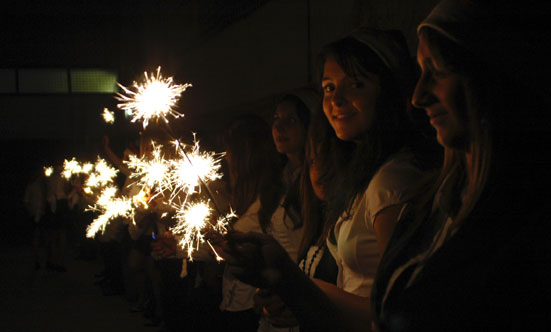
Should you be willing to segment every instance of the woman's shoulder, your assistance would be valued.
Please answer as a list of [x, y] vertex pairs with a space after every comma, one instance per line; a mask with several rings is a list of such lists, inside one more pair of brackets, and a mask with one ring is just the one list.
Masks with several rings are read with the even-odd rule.
[[244, 232], [252, 231], [257, 232], [261, 232], [258, 213], [260, 209], [261, 204], [259, 198], [257, 198], [242, 215], [238, 216], [238, 218], [233, 227], [236, 230]]
[[367, 188], [367, 192], [377, 191], [386, 188], [391, 189], [395, 189], [410, 185], [420, 179], [423, 173], [414, 163], [414, 156], [412, 153], [405, 151], [401, 151], [389, 157], [389, 159], [380, 167], [371, 180]]

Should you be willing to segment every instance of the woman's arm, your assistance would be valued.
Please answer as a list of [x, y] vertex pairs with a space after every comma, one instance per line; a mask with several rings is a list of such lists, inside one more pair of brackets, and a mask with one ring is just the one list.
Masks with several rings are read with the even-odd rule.
[[[322, 332], [327, 331], [353, 331], [350, 322], [330, 298], [307, 276], [301, 271], [277, 241], [270, 236], [258, 233], [248, 233], [232, 232], [226, 236], [226, 243], [223, 249], [223, 254], [226, 261], [237, 269], [234, 273], [242, 281], [260, 288], [268, 288], [280, 296], [296, 317], [302, 327], [309, 330]], [[368, 329], [369, 325], [362, 327], [362, 331]]]
[[109, 159], [124, 175], [128, 176], [130, 173], [130, 171], [127, 166], [123, 163], [122, 159], [118, 156], [110, 149], [109, 140], [108, 136], [104, 136], [102, 141], [105, 153]]
[[384, 253], [393, 231], [395, 227], [403, 205], [394, 205], [386, 208], [377, 214], [374, 220], [373, 225], [374, 230], [376, 235], [376, 239], [379, 251], [381, 258]]
[[343, 314], [343, 318], [351, 324], [352, 331], [370, 331], [371, 324], [370, 309], [370, 301], [368, 297], [362, 297], [345, 291], [332, 284], [319, 279], [313, 279], [314, 283], [328, 296], [335, 305]]

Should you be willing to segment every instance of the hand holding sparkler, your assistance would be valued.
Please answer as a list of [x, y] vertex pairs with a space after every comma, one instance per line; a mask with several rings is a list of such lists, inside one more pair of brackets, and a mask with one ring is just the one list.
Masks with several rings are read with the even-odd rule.
[[233, 274], [242, 281], [260, 288], [274, 288], [280, 286], [284, 278], [286, 272], [290, 270], [299, 269], [282, 246], [271, 236], [266, 234], [253, 232], [244, 233], [236, 231], [231, 231], [225, 236], [225, 240], [219, 248], [220, 254], [228, 263], [231, 268]]
[[167, 258], [176, 256], [177, 248], [177, 240], [171, 232], [165, 232], [164, 234], [160, 234], [155, 236], [154, 240], [151, 245], [152, 249], [152, 256], [162, 258]]
[[268, 322], [277, 327], [289, 327], [296, 326], [299, 324], [295, 316], [279, 296], [270, 290], [266, 289], [258, 289], [253, 299], [258, 312], [265, 316]]

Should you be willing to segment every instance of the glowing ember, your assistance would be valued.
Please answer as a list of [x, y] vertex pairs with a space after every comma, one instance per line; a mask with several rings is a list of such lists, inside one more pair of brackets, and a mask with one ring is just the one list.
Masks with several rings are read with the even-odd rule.
[[133, 218], [134, 210], [131, 200], [125, 198], [117, 197], [117, 189], [114, 187], [106, 187], [102, 192], [95, 205], [90, 207], [89, 210], [101, 212], [101, 213], [87, 228], [86, 236], [89, 238], [93, 238], [98, 231], [104, 231], [110, 220], [111, 220], [117, 217]]
[[102, 115], [103, 118], [105, 122], [109, 124], [113, 124], [115, 120], [115, 117], [114, 112], [110, 111], [108, 108], [104, 108]]
[[[199, 143], [196, 139], [191, 153], [187, 153], [182, 149], [178, 150], [180, 158], [171, 162], [172, 169], [171, 174], [172, 184], [174, 188], [173, 195], [177, 195], [182, 190], [189, 195], [199, 191], [201, 187], [201, 181], [211, 181], [222, 178], [222, 175], [219, 171], [221, 166], [220, 163], [223, 154], [216, 154], [212, 152], [201, 152], [199, 148]], [[174, 144], [181, 146], [177, 140]]]
[[130, 161], [125, 161], [129, 168], [134, 171], [130, 176], [130, 178], [137, 178], [136, 183], [143, 188], [147, 187], [158, 192], [153, 197], [157, 196], [159, 194], [163, 194], [166, 189], [171, 189], [170, 168], [170, 162], [164, 158], [164, 156], [161, 151], [162, 147], [161, 145], [156, 145], [152, 141], [153, 149], [151, 157], [145, 156], [139, 158], [133, 155], [129, 156]]
[[54, 170], [52, 166], [46, 166], [48, 167], [44, 167], [44, 174], [46, 177], [50, 177], [53, 173]]
[[167, 116], [170, 115], [176, 118], [183, 116], [183, 114], [176, 112], [174, 108], [182, 92], [193, 85], [187, 83], [183, 85], [173, 84], [173, 77], [163, 78], [160, 72], [161, 67], [159, 66], [155, 75], [144, 72], [145, 81], [142, 83], [133, 82], [134, 92], [120, 84], [119, 85], [123, 90], [125, 94], [117, 93], [117, 100], [122, 101], [116, 106], [127, 112], [131, 111], [133, 115], [132, 122], [142, 119], [144, 128], [146, 128], [151, 118], [161, 118], [166, 122], [168, 122]]
[[[84, 186], [84, 192], [91, 193], [93, 188], [98, 188], [114, 182], [114, 180], [118, 173], [118, 170], [108, 165], [106, 161], [98, 157], [98, 158], [95, 164], [84, 164], [82, 167], [83, 173], [89, 174]], [[86, 170], [88, 172], [83, 172]]]
[[176, 213], [174, 217], [178, 223], [170, 230], [180, 238], [179, 244], [183, 249], [187, 251], [188, 256], [191, 260], [194, 251], [198, 250], [201, 243], [207, 242], [217, 257], [217, 260], [222, 260], [214, 250], [210, 244], [205, 238], [205, 232], [212, 231], [222, 234], [227, 233], [228, 220], [236, 215], [232, 211], [226, 216], [222, 217], [214, 224], [208, 220], [211, 218], [212, 210], [208, 203], [203, 201], [195, 203], [187, 203], [180, 206], [174, 206]]

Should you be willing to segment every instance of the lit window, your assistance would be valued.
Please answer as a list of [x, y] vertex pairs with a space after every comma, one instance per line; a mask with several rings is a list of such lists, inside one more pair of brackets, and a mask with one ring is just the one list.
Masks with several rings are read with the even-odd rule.
[[73, 69], [70, 71], [71, 79], [71, 91], [75, 93], [115, 93], [117, 90], [117, 75], [113, 72], [104, 70], [90, 69]]

